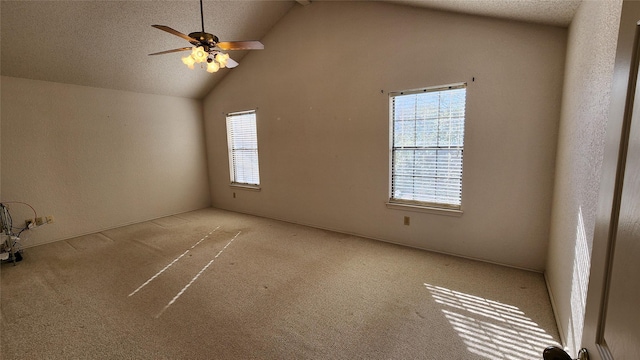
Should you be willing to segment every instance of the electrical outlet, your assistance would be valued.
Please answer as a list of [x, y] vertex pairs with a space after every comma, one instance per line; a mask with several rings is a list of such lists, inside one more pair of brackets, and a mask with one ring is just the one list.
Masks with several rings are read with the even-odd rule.
[[54, 217], [51, 215], [45, 217], [46, 221], [47, 224], [51, 224], [54, 223]]
[[404, 216], [404, 225], [408, 225], [406, 226], [410, 225], [410, 217], [408, 216]]
[[237, 193], [233, 192], [233, 198], [236, 198], [236, 194]]
[[33, 219], [29, 219], [25, 221], [25, 228], [30, 229], [34, 227], [35, 225], [34, 221]]
[[44, 221], [42, 217], [37, 217], [35, 220], [36, 225], [39, 226], [44, 224]]

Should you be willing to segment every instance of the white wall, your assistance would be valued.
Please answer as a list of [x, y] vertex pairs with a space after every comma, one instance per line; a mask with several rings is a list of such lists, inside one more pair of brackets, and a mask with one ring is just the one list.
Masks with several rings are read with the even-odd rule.
[[621, 1], [587, 1], [582, 2], [573, 20], [569, 30], [562, 110], [556, 164], [556, 174], [548, 259], [546, 267], [546, 276], [563, 340], [575, 356], [581, 342], [595, 222], [610, 98], [610, 93], [621, 5]]
[[[1, 110], [2, 124], [2, 201], [23, 201], [35, 207], [39, 216], [54, 215], [55, 222], [24, 234], [26, 247], [172, 214], [206, 207], [210, 205], [201, 101], [188, 99], [136, 93], [6, 77], [2, 77]], [[23, 224], [24, 218], [33, 217], [28, 208], [17, 204], [10, 207], [15, 224]]]
[[[216, 207], [265, 216], [493, 262], [537, 270], [545, 268], [557, 133], [560, 110], [567, 29], [445, 13], [372, 2], [314, 2], [310, 6], [293, 8], [263, 40], [267, 49], [250, 53], [205, 99], [205, 117], [212, 200]], [[462, 217], [456, 217], [388, 209], [389, 145], [388, 92], [468, 81]], [[257, 192], [230, 188], [224, 112], [257, 109], [262, 190]], [[403, 226], [403, 216], [411, 216], [411, 226]]]

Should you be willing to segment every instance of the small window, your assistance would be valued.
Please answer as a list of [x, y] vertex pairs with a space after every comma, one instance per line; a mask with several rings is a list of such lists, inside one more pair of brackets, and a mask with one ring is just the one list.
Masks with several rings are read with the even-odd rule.
[[228, 113], [226, 119], [231, 184], [253, 186], [257, 187], [260, 183], [259, 176], [258, 149], [257, 138], [256, 115], [255, 110], [240, 112]]
[[390, 93], [391, 141], [391, 176], [390, 203], [402, 203], [412, 205], [450, 209], [461, 209], [463, 151], [466, 97], [466, 83], [457, 85], [400, 92]]

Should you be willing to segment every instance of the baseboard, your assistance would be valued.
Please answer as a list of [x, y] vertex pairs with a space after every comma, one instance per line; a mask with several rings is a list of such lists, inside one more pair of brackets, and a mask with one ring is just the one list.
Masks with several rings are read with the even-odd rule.
[[[256, 213], [246, 212], [218, 207], [212, 206], [208, 206], [203, 208], [178, 212], [164, 215], [143, 220], [134, 221], [75, 235], [36, 244], [22, 246], [23, 249], [55, 242], [62, 241], [82, 236], [99, 233], [117, 228], [136, 224], [154, 220], [169, 216], [174, 216], [189, 212], [211, 208], [248, 215], [309, 227], [363, 238], [421, 250], [439, 254], [461, 258], [500, 266], [538, 273], [544, 273], [539, 270], [516, 266], [514, 265], [501, 263], [479, 258], [422, 247], [410, 245], [386, 239], [378, 238], [341, 229], [336, 229], [313, 224], [272, 217]], [[554, 316], [556, 316], [556, 312], [554, 307]], [[549, 287], [547, 282], [547, 288], [549, 293]]]
[[211, 208], [211, 206], [207, 206], [205, 207], [196, 209], [177, 212], [150, 218], [143, 220], [137, 220], [120, 224], [118, 225], [101, 228], [96, 230], [56, 239], [40, 242], [36, 244], [32, 244], [22, 245], [20, 249], [27, 249], [33, 247], [71, 239], [83, 236], [100, 233], [106, 231], [126, 226], [133, 225], [149, 221], [160, 219], [165, 217], [174, 216], [190, 212]]
[[537, 273], [541, 274], [545, 273], [540, 270], [533, 269], [511, 265], [474, 257], [432, 249], [424, 247], [415, 246], [386, 239], [378, 238], [341, 229], [337, 229], [306, 223], [264, 215], [263, 214], [247, 212], [213, 206], [212, 208], [248, 215], [294, 224], [339, 233], [387, 243], [421, 250], [439, 254], [461, 258], [510, 268]]
[[553, 292], [550, 285], [546, 271], [543, 274], [547, 291], [551, 305], [554, 318], [556, 323], [556, 327], [560, 338], [561, 346], [566, 349], [567, 343], [567, 339], [562, 326], [560, 320], [558, 316], [558, 312], [555, 299], [553, 295]]

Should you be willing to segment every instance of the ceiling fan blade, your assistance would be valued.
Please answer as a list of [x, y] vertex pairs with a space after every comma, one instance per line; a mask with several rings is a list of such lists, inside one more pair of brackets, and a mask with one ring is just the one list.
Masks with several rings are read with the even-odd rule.
[[239, 64], [234, 60], [228, 57], [226, 67], [229, 68], [234, 68], [238, 66]]
[[158, 55], [172, 53], [176, 52], [180, 52], [189, 50], [193, 50], [192, 49], [191, 47], [184, 47], [182, 48], [169, 50], [155, 53], [149, 54], [150, 55]]
[[219, 48], [223, 50], [257, 50], [264, 49], [264, 45], [259, 41], [230, 41], [228, 42], [219, 42], [215, 45]]
[[167, 26], [161, 25], [150, 25], [153, 27], [164, 31], [180, 37], [188, 41], [193, 44], [198, 42], [197, 40], [190, 37], [182, 33]]

